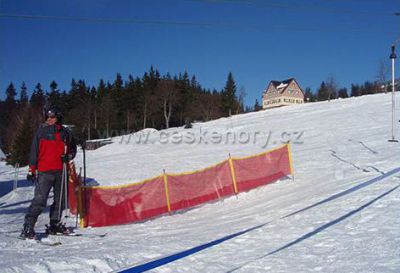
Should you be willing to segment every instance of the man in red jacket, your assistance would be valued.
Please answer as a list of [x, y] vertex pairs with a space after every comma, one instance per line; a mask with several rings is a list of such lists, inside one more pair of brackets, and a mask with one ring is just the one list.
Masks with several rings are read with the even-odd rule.
[[68, 129], [61, 125], [62, 119], [62, 113], [55, 107], [50, 107], [45, 112], [46, 122], [38, 129], [32, 142], [27, 179], [33, 182], [37, 180], [35, 186], [34, 197], [28, 210], [25, 216], [25, 221], [21, 235], [22, 238], [34, 238], [35, 234], [34, 227], [39, 216], [46, 206], [49, 193], [52, 187], [54, 194], [54, 201], [50, 208], [50, 224], [45, 232], [52, 234], [68, 232], [65, 225], [61, 223], [61, 217], [65, 200], [64, 196], [66, 191], [65, 186], [67, 185], [62, 185], [62, 176], [63, 164], [74, 158], [76, 154], [76, 146], [71, 133]]

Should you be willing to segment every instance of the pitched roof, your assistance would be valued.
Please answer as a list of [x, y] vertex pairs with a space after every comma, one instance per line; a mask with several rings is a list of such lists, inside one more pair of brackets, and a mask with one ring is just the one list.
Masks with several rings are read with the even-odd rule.
[[291, 78], [283, 81], [278, 81], [272, 80], [271, 83], [279, 92], [280, 90], [280, 93], [283, 93], [289, 85], [294, 79], [295, 78]]
[[281, 93], [283, 93], [287, 88], [292, 81], [295, 81], [297, 85], [303, 93], [304, 95], [304, 92], [298, 84], [296, 80], [293, 78], [289, 78], [289, 79], [282, 81], [271, 80], [271, 82], [270, 83], [265, 91], [266, 92], [268, 91], [269, 87], [271, 84], [273, 85], [275, 89]]
[[275, 88], [279, 89], [283, 87], [285, 87], [293, 80], [295, 79], [293, 78], [288, 79], [283, 81], [278, 81], [272, 80], [271, 82], [274, 86]]

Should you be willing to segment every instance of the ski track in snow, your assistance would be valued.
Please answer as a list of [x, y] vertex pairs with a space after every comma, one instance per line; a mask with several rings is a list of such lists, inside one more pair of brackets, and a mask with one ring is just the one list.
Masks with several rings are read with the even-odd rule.
[[[83, 229], [78, 232], [93, 234], [109, 233], [106, 237], [56, 237], [63, 244], [51, 247], [15, 239], [19, 235], [25, 212], [33, 195], [33, 187], [22, 187], [0, 198], [0, 272], [107, 272], [173, 257], [181, 257], [169, 263], [155, 268], [151, 272], [400, 272], [400, 219], [398, 215], [400, 204], [400, 157], [400, 144], [387, 142], [391, 137], [391, 93], [294, 106], [224, 118], [206, 123], [195, 123], [190, 132], [198, 134], [202, 132], [262, 132], [271, 137], [267, 147], [263, 147], [266, 139], [246, 144], [173, 144], [159, 143], [160, 132], [147, 129], [154, 144], [120, 143], [121, 138], [114, 138], [112, 144], [87, 153], [88, 177], [100, 185], [111, 185], [129, 183], [158, 175], [165, 169], [170, 173], [200, 169], [226, 159], [229, 153], [233, 156], [251, 155], [281, 145], [283, 132], [302, 132], [302, 138], [292, 145], [295, 179], [285, 179], [260, 188], [186, 211], [140, 223], [109, 227]], [[0, 184], [13, 180], [13, 168], [0, 163]], [[36, 228], [40, 233], [48, 222], [47, 211], [39, 217]], [[172, 128], [165, 132], [188, 132], [181, 128]], [[82, 155], [77, 154], [76, 165], [81, 167]], [[75, 226], [75, 218], [68, 218], [68, 226]], [[27, 173], [24, 168], [18, 176], [22, 180]], [[186, 256], [173, 256], [192, 249]], [[397, 125], [396, 133], [399, 138], [400, 133]]]

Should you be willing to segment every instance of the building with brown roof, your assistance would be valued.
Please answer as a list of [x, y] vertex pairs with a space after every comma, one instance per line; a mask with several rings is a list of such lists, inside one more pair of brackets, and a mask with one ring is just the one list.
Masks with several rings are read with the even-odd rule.
[[294, 78], [290, 78], [290, 79], [282, 81], [271, 81], [263, 93], [262, 103], [263, 109], [267, 109], [277, 107], [290, 105], [295, 104], [304, 104], [304, 92], [297, 82]]

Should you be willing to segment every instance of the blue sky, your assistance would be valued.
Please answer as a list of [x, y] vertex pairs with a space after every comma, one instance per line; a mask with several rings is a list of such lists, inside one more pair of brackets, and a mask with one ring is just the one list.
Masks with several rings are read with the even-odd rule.
[[[390, 68], [390, 46], [400, 35], [400, 16], [394, 16], [394, 12], [400, 12], [400, 2], [392, 0], [273, 0], [269, 1], [249, 0], [163, 0], [150, 1], [122, 0], [62, 0], [58, 1], [42, 0], [0, 0], [0, 98], [4, 99], [5, 88], [12, 81], [18, 90], [24, 80], [30, 93], [39, 81], [47, 91], [51, 81], [55, 79], [61, 90], [68, 90], [72, 79], [84, 79], [87, 84], [97, 86], [100, 79], [113, 81], [118, 71], [126, 80], [128, 75], [141, 76], [153, 65], [163, 74], [169, 73], [173, 75], [184, 71], [195, 75], [203, 87], [220, 90], [224, 87], [228, 73], [232, 72], [239, 89], [243, 88], [247, 94], [245, 99], [246, 105], [253, 105], [256, 98], [260, 100], [262, 92], [270, 80], [281, 80], [294, 77], [304, 89], [309, 86], [314, 92], [324, 80], [333, 75], [340, 87], [350, 87], [350, 83], [360, 83], [375, 80], [378, 73], [379, 64], [382, 60]], [[29, 18], [21, 18], [22, 15], [34, 16]]]

